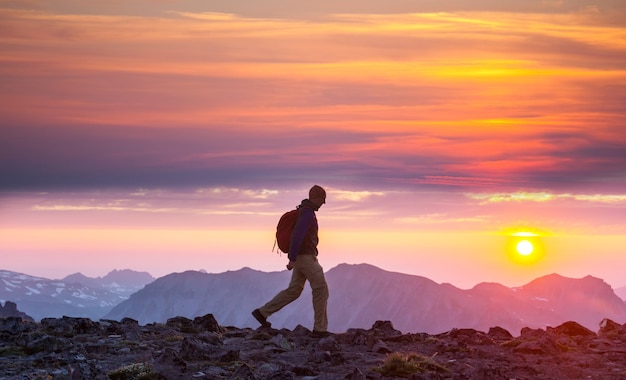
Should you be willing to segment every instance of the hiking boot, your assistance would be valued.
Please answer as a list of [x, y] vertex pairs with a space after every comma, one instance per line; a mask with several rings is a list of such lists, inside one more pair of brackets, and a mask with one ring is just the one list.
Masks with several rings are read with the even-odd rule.
[[259, 309], [255, 309], [252, 313], [252, 314], [255, 318], [262, 326], [263, 327], [271, 327], [271, 323], [269, 323], [266, 319], [261, 313]]

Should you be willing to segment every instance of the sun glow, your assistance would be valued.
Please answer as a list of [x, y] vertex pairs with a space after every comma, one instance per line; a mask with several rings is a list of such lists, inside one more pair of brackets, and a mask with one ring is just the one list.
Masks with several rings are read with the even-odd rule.
[[506, 251], [510, 260], [517, 264], [527, 265], [536, 264], [542, 259], [545, 254], [542, 242], [542, 238], [545, 237], [543, 233], [534, 232], [533, 230], [521, 230], [517, 229], [507, 231], [506, 235], [508, 235]]
[[533, 244], [528, 240], [522, 240], [517, 243], [516, 248], [517, 251], [520, 255], [527, 256], [533, 253], [534, 249]]

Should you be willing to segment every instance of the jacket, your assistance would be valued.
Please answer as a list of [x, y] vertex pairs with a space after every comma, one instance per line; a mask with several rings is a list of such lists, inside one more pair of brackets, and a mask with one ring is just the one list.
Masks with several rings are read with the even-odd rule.
[[317, 245], [319, 241], [318, 232], [318, 222], [315, 214], [316, 208], [308, 199], [304, 199], [298, 207], [299, 214], [291, 236], [289, 252], [288, 257], [290, 261], [296, 261], [298, 254], [311, 254], [317, 257], [318, 253]]

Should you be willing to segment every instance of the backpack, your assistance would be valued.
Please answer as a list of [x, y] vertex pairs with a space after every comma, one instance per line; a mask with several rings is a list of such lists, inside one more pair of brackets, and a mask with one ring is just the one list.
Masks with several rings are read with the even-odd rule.
[[291, 237], [294, 227], [299, 215], [299, 209], [294, 209], [283, 214], [279, 220], [276, 231], [276, 239], [274, 247], [277, 245], [279, 250], [285, 253], [288, 253], [290, 244]]

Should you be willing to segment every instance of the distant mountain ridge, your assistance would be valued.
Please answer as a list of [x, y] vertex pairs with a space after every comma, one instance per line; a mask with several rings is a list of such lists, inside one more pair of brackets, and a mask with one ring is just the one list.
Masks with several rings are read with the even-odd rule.
[[[482, 283], [469, 290], [462, 290], [450, 284], [438, 284], [424, 277], [386, 271], [368, 264], [342, 264], [329, 270], [326, 275], [330, 290], [329, 311], [330, 331], [340, 332], [353, 328], [367, 328], [378, 320], [391, 320], [399, 330], [409, 332], [441, 333], [454, 328], [469, 328], [486, 331], [491, 327], [499, 326], [515, 333], [524, 327], [543, 328], [573, 320], [595, 331], [603, 318], [609, 318], [620, 323], [626, 322], [626, 303], [616, 295], [609, 285], [600, 279], [589, 276], [579, 279], [573, 279], [554, 274], [539, 278], [521, 287], [510, 288], [494, 283]], [[142, 324], [165, 321], [174, 316], [194, 317], [212, 313], [222, 324], [243, 327], [257, 327], [258, 323], [251, 317], [250, 312], [261, 305], [286, 286], [291, 275], [288, 271], [266, 273], [246, 268], [217, 274], [210, 274], [192, 271], [171, 274], [157, 279], [112, 309], [104, 318], [120, 320], [125, 317], [136, 319]], [[311, 289], [307, 286], [299, 299], [268, 319], [274, 327], [294, 329], [298, 324], [311, 328], [312, 323]]]
[[127, 298], [132, 294], [144, 287], [147, 284], [156, 279], [146, 272], [139, 272], [127, 269], [122, 270], [113, 270], [103, 277], [91, 278], [80, 273], [76, 273], [65, 277], [62, 281], [70, 283], [79, 283], [94, 288], [100, 288], [121, 296]]
[[623, 300], [626, 301], [626, 286], [625, 286], [615, 289], [615, 293]]
[[61, 280], [53, 280], [5, 270], [0, 270], [0, 302], [10, 301], [16, 303], [20, 310], [37, 320], [49, 317], [57, 318], [62, 316], [85, 317], [96, 321], [109, 312], [114, 306], [127, 299], [133, 293], [139, 290], [146, 284], [155, 280], [152, 276], [145, 272], [137, 272], [128, 270], [112, 271], [106, 277], [90, 278], [78, 273], [69, 276]]
[[[541, 277], [521, 287], [509, 288], [496, 283], [482, 283], [469, 290], [462, 290], [450, 284], [438, 284], [424, 277], [386, 271], [368, 264], [349, 265], [342, 264], [326, 272], [330, 290], [329, 309], [330, 329], [337, 332], [356, 327], [368, 328], [377, 320], [391, 320], [400, 331], [437, 333], [456, 328], [472, 328], [485, 331], [490, 327], [501, 326], [514, 333], [523, 327], [541, 328], [556, 325], [573, 319], [594, 331], [603, 318], [610, 318], [621, 323], [626, 322], [626, 303], [602, 280], [589, 276], [579, 279], [573, 279], [554, 274]], [[163, 322], [174, 316], [194, 317], [212, 313], [225, 325], [256, 328], [258, 324], [250, 315], [251, 310], [261, 305], [287, 285], [292, 272], [264, 272], [245, 268], [217, 274], [192, 271], [170, 274], [155, 280], [149, 273], [115, 269], [104, 277], [90, 278], [78, 273], [70, 275], [61, 280], [51, 280], [8, 271], [0, 270], [0, 303], [15, 302], [20, 310], [38, 320], [48, 317], [75, 316], [94, 320], [132, 318], [142, 323]], [[310, 289], [308, 285], [299, 299], [269, 319], [275, 327], [295, 328], [299, 324], [310, 327], [312, 316]]]

